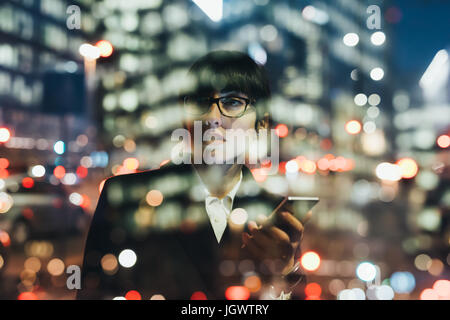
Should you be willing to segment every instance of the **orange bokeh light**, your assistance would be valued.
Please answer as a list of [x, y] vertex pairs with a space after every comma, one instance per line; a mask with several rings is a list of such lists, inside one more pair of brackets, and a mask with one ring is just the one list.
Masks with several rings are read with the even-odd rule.
[[360, 133], [362, 127], [360, 122], [356, 120], [349, 120], [345, 125], [345, 129], [347, 133], [354, 135]]
[[289, 131], [288, 127], [284, 124], [279, 124], [275, 127], [276, 133], [280, 138], [283, 138], [287, 136], [289, 132]]
[[126, 169], [131, 171], [136, 170], [139, 166], [139, 161], [135, 158], [128, 158], [123, 161], [123, 165]]
[[404, 158], [399, 160], [395, 163], [400, 167], [401, 170], [402, 178], [408, 179], [412, 178], [416, 176], [418, 172], [418, 166], [415, 160], [414, 160], [410, 158]]
[[248, 300], [250, 296], [250, 292], [249, 289], [243, 286], [231, 286], [227, 288], [225, 292], [225, 296], [227, 300]]
[[318, 160], [317, 165], [318, 169], [323, 171], [328, 170], [330, 165], [330, 161], [329, 160], [325, 158], [322, 158]]
[[158, 190], [152, 190], [147, 193], [146, 198], [147, 203], [151, 206], [153, 206], [155, 207], [160, 205], [163, 201], [163, 194]]
[[8, 233], [4, 231], [0, 231], [0, 241], [4, 247], [8, 247], [11, 243], [11, 241], [10, 237]]
[[6, 158], [0, 158], [0, 169], [5, 169], [9, 167], [10, 163], [8, 159]]
[[113, 47], [111, 43], [109, 41], [105, 40], [101, 40], [97, 42], [95, 46], [100, 49], [100, 56], [105, 58], [111, 56], [111, 55], [113, 52]]
[[316, 164], [312, 161], [307, 159], [301, 162], [301, 170], [306, 173], [309, 174], [314, 174], [316, 171]]
[[65, 168], [64, 167], [60, 165], [60, 166], [55, 167], [54, 171], [53, 172], [54, 176], [59, 179], [61, 179], [65, 176], [66, 172]]
[[38, 298], [36, 294], [32, 292], [24, 292], [20, 293], [17, 299], [20, 300], [38, 300]]
[[4, 179], [8, 177], [9, 175], [9, 171], [6, 169], [0, 168], [0, 179]]
[[85, 194], [82, 195], [82, 200], [80, 204], [80, 207], [84, 208], [82, 209], [86, 209], [90, 206], [91, 202], [89, 197]]
[[450, 145], [450, 136], [446, 135], [442, 135], [437, 138], [437, 145], [441, 148], [448, 148]]
[[306, 285], [305, 289], [305, 293], [307, 297], [320, 297], [320, 296], [322, 292], [321, 286], [318, 284], [313, 282]]

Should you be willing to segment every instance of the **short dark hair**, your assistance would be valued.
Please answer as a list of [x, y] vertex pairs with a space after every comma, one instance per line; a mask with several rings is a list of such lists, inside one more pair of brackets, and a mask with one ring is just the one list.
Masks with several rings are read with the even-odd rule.
[[238, 91], [247, 95], [250, 99], [262, 104], [270, 98], [271, 92], [267, 75], [265, 69], [246, 54], [238, 51], [233, 51], [222, 50], [218, 51], [213, 51], [199, 58], [190, 68], [188, 72], [188, 79], [194, 83], [190, 84], [189, 89], [181, 92], [180, 96], [181, 100], [185, 95], [202, 96], [208, 96], [215, 92], [232, 91]]

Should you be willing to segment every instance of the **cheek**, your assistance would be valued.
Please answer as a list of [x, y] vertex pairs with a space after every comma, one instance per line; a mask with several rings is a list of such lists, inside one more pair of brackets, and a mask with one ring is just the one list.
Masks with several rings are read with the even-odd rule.
[[256, 114], [252, 113], [237, 119], [232, 119], [234, 120], [228, 128], [236, 129], [240, 129], [244, 130], [253, 129], [255, 128], [256, 120]]

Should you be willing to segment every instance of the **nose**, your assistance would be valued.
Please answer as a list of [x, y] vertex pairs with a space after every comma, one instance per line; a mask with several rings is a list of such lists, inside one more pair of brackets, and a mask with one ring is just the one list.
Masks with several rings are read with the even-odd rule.
[[220, 111], [217, 105], [216, 104], [212, 104], [211, 108], [207, 115], [206, 114], [205, 123], [206, 125], [211, 127], [212, 128], [216, 128], [221, 126], [222, 124], [222, 120]]

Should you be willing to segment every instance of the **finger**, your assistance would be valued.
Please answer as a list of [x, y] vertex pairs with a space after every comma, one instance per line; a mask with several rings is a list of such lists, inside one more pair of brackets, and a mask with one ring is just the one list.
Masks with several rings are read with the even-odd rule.
[[270, 227], [265, 227], [260, 230], [268, 234], [268, 236], [272, 238], [276, 241], [280, 243], [290, 243], [290, 239], [288, 234], [286, 232], [279, 228], [274, 226]]
[[288, 229], [287, 232], [290, 237], [291, 242], [298, 241], [301, 239], [302, 234], [304, 230], [303, 224], [292, 214], [286, 211], [284, 211], [280, 214], [282, 220]]
[[307, 212], [305, 216], [302, 220], [301, 222], [304, 224], [306, 224], [310, 219], [312, 215], [312, 210], [311, 210]]
[[249, 221], [248, 224], [248, 228], [250, 232], [250, 234], [252, 234], [256, 231], [260, 229], [259, 228], [256, 222], [252, 221]]
[[254, 233], [252, 238], [255, 243], [256, 243], [258, 247], [262, 248], [265, 252], [266, 256], [275, 257], [277, 256], [279, 250], [276, 241], [268, 236], [267, 234], [261, 231], [259, 231]]
[[265, 258], [265, 251], [257, 245], [253, 239], [251, 237], [247, 242], [246, 247], [249, 252], [255, 257], [253, 258], [261, 259], [261, 260]]

